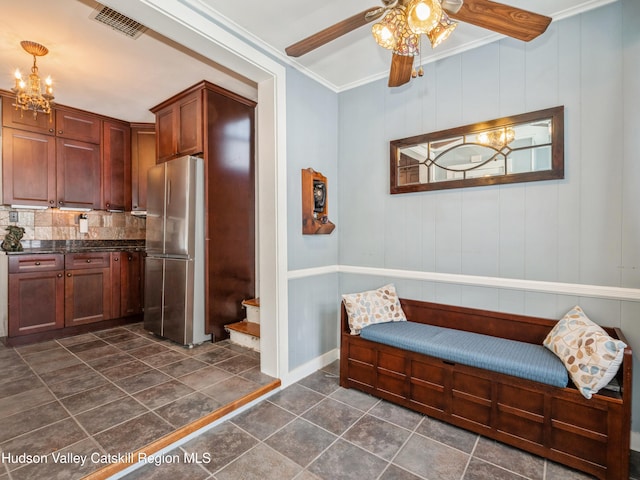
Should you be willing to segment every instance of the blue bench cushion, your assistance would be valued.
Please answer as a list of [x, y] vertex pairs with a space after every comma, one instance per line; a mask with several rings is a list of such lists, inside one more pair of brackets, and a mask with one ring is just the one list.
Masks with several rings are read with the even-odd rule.
[[361, 337], [368, 340], [454, 362], [514, 376], [559, 387], [566, 387], [568, 383], [568, 373], [562, 361], [555, 355], [543, 346], [485, 335], [407, 321], [375, 324], [364, 327], [361, 332]]

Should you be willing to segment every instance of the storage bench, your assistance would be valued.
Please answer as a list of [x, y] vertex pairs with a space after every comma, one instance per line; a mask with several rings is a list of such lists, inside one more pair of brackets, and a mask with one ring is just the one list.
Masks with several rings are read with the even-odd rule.
[[[341, 310], [342, 331], [341, 338], [340, 385], [346, 388], [354, 388], [488, 437], [604, 479], [627, 480], [629, 473], [632, 367], [632, 352], [630, 347], [625, 348], [622, 364], [615, 379], [620, 391], [603, 389], [587, 400], [569, 380], [568, 386], [559, 386], [518, 376], [521, 372], [506, 373], [461, 363], [439, 351], [416, 352], [400, 346], [389, 345], [350, 334], [346, 310], [343, 303]], [[410, 300], [399, 299], [408, 321], [373, 325], [362, 330], [365, 336], [383, 326], [405, 324], [408, 330], [432, 325], [443, 330], [455, 330], [515, 341], [538, 347], [555, 324], [553, 320]], [[610, 336], [626, 342], [620, 329], [603, 327]], [[436, 348], [446, 349], [446, 335], [436, 342]], [[404, 337], [411, 339], [411, 332]]]

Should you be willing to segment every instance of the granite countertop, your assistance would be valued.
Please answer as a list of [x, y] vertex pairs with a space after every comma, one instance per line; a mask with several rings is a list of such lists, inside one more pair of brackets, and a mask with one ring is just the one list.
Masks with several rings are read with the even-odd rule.
[[145, 251], [145, 240], [140, 240], [21, 240], [23, 251], [4, 251], [8, 255], [12, 255], [45, 253], [63, 253], [93, 252], [100, 251], [104, 252], [119, 251]]

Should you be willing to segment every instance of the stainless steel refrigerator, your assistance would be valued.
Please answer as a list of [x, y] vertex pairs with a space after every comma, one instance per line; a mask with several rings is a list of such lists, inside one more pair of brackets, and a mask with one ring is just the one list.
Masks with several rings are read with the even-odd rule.
[[204, 173], [203, 160], [196, 157], [185, 156], [152, 167], [148, 173], [146, 236], [144, 329], [184, 345], [192, 345], [211, 339], [210, 335], [205, 334], [204, 255]]

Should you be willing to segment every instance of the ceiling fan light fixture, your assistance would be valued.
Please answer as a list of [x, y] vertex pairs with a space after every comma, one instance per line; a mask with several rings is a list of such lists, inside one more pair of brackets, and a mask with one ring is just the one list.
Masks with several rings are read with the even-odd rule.
[[391, 10], [383, 18], [380, 22], [376, 23], [372, 26], [372, 34], [376, 42], [382, 47], [386, 49], [392, 50], [395, 48], [396, 40], [396, 33], [397, 27], [394, 14]]
[[450, 35], [457, 26], [457, 22], [452, 21], [446, 13], [443, 13], [441, 21], [431, 30], [426, 34], [430, 41], [433, 49], [435, 48], [450, 36]]
[[411, 0], [407, 6], [407, 23], [412, 32], [416, 34], [426, 34], [439, 24], [443, 14], [443, 11], [439, 0]]

